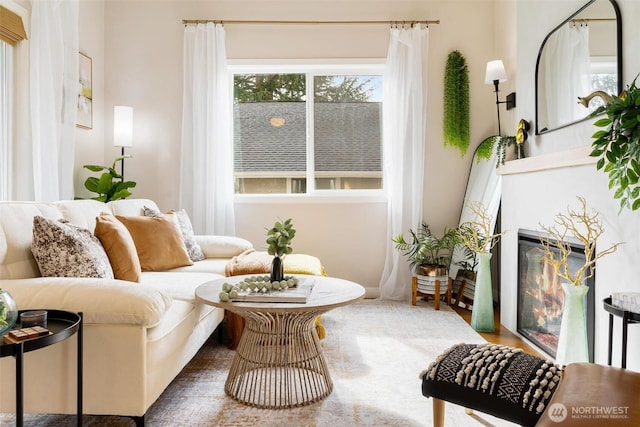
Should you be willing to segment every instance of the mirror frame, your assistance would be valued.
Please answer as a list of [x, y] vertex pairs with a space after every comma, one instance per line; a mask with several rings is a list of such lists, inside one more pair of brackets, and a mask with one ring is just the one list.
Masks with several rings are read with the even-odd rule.
[[[598, 0], [590, 0], [551, 31], [543, 40], [539, 50], [536, 62], [535, 75], [535, 135], [545, 134], [589, 119], [589, 114], [586, 114], [584, 118], [569, 122], [551, 129], [539, 130], [539, 86], [538, 82], [539, 78], [539, 69], [542, 52], [550, 36], [576, 16], [591, 5]], [[618, 94], [621, 93], [624, 87], [623, 81], [622, 58], [623, 54], [622, 47], [622, 28], [621, 13], [618, 5], [615, 0], [608, 0], [614, 9], [616, 16], [616, 29], [617, 53]]]
[[[481, 202], [492, 218], [491, 229], [495, 230], [498, 219], [498, 213], [501, 205], [502, 187], [502, 175], [497, 173], [498, 157], [498, 150], [493, 149], [489, 160], [478, 157], [479, 145], [475, 150], [474, 154], [472, 158], [459, 220], [458, 225], [468, 221], [474, 220], [474, 215], [469, 209], [470, 204], [474, 202]], [[456, 263], [465, 257], [459, 252], [464, 250], [458, 245], [452, 255], [449, 270], [449, 276], [455, 279], [459, 268]]]

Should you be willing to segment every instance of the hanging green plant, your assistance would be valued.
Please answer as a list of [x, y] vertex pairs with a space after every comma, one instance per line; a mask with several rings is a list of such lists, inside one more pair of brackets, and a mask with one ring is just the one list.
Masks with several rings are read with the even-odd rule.
[[497, 153], [497, 160], [496, 167], [504, 165], [506, 158], [506, 148], [517, 144], [516, 136], [506, 136], [494, 135], [484, 139], [477, 148], [477, 163], [482, 159], [486, 160], [490, 160], [495, 144], [495, 149]]
[[443, 119], [444, 145], [458, 148], [461, 153], [461, 157], [465, 155], [470, 143], [469, 128], [469, 84], [468, 67], [465, 59], [459, 51], [455, 50], [448, 55], [445, 69], [444, 88], [444, 104]]

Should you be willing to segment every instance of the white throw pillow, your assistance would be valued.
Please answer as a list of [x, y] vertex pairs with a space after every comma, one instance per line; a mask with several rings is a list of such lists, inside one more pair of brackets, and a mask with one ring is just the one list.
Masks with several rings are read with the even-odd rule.
[[33, 221], [32, 252], [38, 265], [41, 275], [45, 277], [88, 277], [113, 279], [114, 275], [107, 255], [99, 240], [88, 230], [73, 225], [64, 220], [56, 221], [39, 216], [35, 216]]

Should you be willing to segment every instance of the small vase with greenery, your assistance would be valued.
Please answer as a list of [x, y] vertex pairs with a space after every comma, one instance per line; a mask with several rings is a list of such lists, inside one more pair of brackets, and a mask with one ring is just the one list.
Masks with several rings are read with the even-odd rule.
[[284, 221], [276, 221], [272, 228], [267, 229], [267, 238], [266, 242], [268, 246], [268, 254], [275, 256], [272, 262], [270, 280], [273, 282], [282, 280], [284, 276], [284, 269], [282, 257], [288, 254], [292, 253], [292, 249], [291, 242], [295, 236], [296, 230], [293, 228], [292, 219], [290, 218]]
[[614, 199], [619, 200], [620, 208], [629, 208], [634, 211], [640, 207], [640, 90], [636, 85], [636, 78], [619, 96], [606, 97], [607, 104], [596, 109], [590, 116], [595, 116], [603, 113], [607, 116], [596, 120], [594, 126], [606, 129], [599, 130], [593, 134], [592, 149], [590, 156], [599, 158], [596, 165], [597, 169], [607, 173], [609, 178], [609, 188], [615, 190]]
[[104, 202], [108, 202], [113, 200], [124, 199], [132, 195], [129, 189], [135, 187], [136, 183], [132, 181], [124, 181], [124, 177], [115, 170], [116, 164], [126, 158], [130, 158], [132, 155], [124, 155], [116, 158], [111, 167], [95, 165], [84, 165], [83, 167], [93, 172], [104, 172], [98, 177], [88, 177], [85, 181], [84, 186], [88, 191], [99, 194], [91, 199]]
[[395, 244], [395, 248], [399, 250], [408, 259], [411, 269], [415, 270], [416, 274], [427, 276], [441, 276], [447, 274], [451, 262], [451, 258], [454, 248], [459, 242], [457, 230], [445, 227], [442, 236], [438, 237], [431, 231], [429, 225], [423, 222], [419, 228], [415, 231], [411, 229], [408, 231], [411, 237], [410, 241], [405, 240], [403, 233], [391, 239]]

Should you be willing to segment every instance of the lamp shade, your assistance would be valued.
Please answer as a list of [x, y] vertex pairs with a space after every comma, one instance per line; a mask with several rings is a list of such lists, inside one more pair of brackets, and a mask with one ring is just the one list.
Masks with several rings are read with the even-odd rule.
[[128, 106], [114, 106], [114, 146], [119, 147], [131, 147], [133, 144], [133, 108]]
[[485, 84], [492, 84], [496, 80], [503, 82], [507, 81], [507, 78], [504, 66], [502, 60], [494, 60], [488, 62], [486, 68], [485, 80]]

